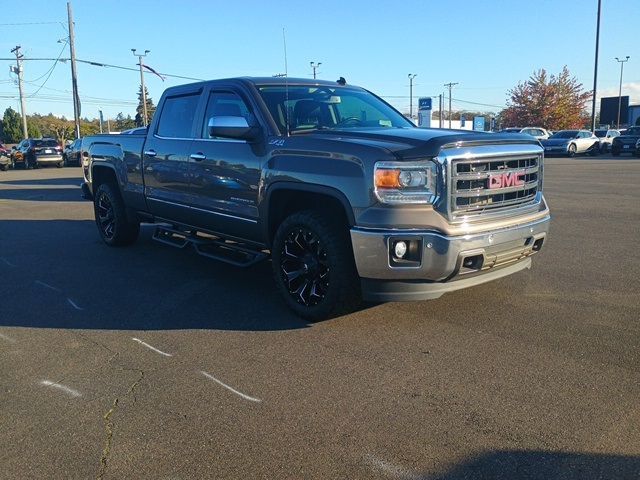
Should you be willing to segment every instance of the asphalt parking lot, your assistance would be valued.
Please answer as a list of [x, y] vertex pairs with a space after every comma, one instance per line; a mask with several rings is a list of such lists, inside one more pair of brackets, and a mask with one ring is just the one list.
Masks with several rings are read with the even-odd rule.
[[152, 242], [149, 226], [134, 247], [115, 249], [102, 245], [93, 222], [92, 205], [80, 199], [78, 168], [0, 171], [0, 478], [308, 479], [640, 479], [640, 253], [640, 159], [599, 157], [546, 160], [545, 187], [553, 216], [550, 239], [530, 271], [428, 302], [375, 305], [351, 315], [311, 325], [292, 316], [279, 299], [266, 262], [244, 271]]

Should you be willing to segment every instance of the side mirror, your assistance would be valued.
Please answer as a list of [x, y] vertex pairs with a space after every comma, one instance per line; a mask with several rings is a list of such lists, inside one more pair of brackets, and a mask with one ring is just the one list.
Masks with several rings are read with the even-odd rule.
[[234, 139], [255, 140], [258, 136], [260, 132], [260, 127], [250, 125], [245, 117], [241, 116], [214, 116], [209, 119], [208, 124], [209, 135], [212, 137], [217, 137]]

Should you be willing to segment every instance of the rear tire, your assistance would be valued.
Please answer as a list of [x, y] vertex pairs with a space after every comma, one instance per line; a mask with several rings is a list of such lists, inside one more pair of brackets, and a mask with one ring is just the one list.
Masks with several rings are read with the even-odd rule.
[[299, 316], [311, 321], [318, 321], [347, 313], [355, 308], [360, 301], [360, 281], [357, 274], [347, 226], [329, 218], [316, 211], [301, 211], [293, 214], [286, 218], [279, 227], [274, 238], [272, 248], [272, 265], [275, 282], [287, 306]]
[[110, 246], [125, 246], [134, 243], [138, 237], [140, 225], [138, 221], [132, 221], [128, 218], [124, 204], [119, 192], [116, 187], [108, 183], [103, 183], [98, 188], [94, 196], [94, 212], [96, 224], [100, 235], [103, 241]]
[[63, 162], [60, 162], [56, 164], [57, 169], [58, 168], [62, 168], [63, 166]]

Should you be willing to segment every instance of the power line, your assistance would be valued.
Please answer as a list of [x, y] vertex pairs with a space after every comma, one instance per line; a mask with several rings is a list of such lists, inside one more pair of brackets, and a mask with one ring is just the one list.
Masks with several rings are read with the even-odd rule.
[[453, 98], [454, 101], [464, 103], [482, 106], [485, 106], [498, 108], [502, 108], [505, 106], [503, 105], [498, 105], [488, 104], [459, 99], [455, 98]]
[[34, 83], [46, 75], [46, 78], [42, 84], [38, 88], [35, 92], [29, 95], [29, 97], [34, 97], [44, 86], [47, 82], [51, 76], [57, 65], [59, 60], [62, 55], [67, 44], [67, 42], [65, 42], [57, 58], [52, 65], [48, 72], [43, 75], [37, 79], [30, 82], [25, 83]]
[[63, 22], [50, 21], [46, 21], [48, 22], [34, 22], [14, 23], [0, 23], [0, 26], [15, 26], [36, 25], [57, 24], [61, 23]]

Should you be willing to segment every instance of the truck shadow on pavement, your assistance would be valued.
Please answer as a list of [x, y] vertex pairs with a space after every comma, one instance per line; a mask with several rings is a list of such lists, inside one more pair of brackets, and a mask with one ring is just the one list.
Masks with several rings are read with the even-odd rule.
[[634, 456], [607, 454], [576, 453], [539, 451], [506, 451], [489, 452], [452, 467], [444, 473], [437, 475], [411, 475], [406, 478], [414, 478], [434, 480], [517, 480], [521, 479], [534, 480], [628, 480], [640, 478], [640, 457]]
[[70, 220], [0, 220], [0, 237], [4, 246], [0, 256], [0, 326], [51, 328], [144, 330], [179, 329], [212, 329], [254, 331], [283, 330], [305, 328], [310, 324], [292, 314], [280, 299], [271, 275], [271, 266], [269, 261], [244, 269], [200, 257], [190, 249], [181, 250], [159, 244], [151, 239], [154, 226], [144, 224], [138, 242], [130, 247], [110, 248], [100, 240], [93, 220], [74, 221]]

